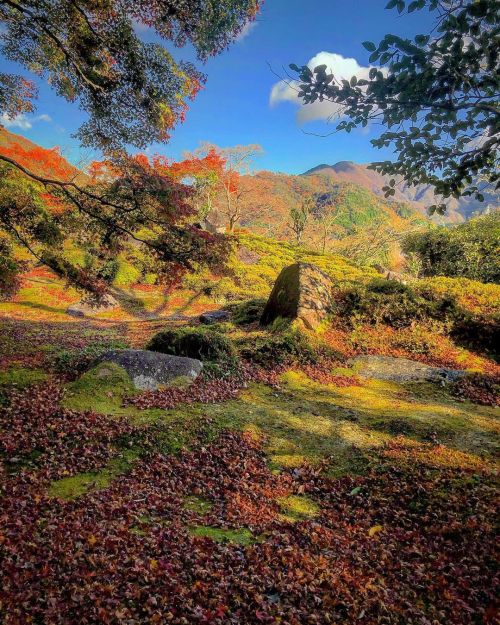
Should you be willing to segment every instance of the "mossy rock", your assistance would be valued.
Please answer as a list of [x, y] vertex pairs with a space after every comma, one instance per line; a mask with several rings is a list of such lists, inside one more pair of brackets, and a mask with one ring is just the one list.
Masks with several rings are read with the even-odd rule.
[[316, 266], [309, 263], [299, 262], [283, 269], [277, 279], [260, 320], [262, 325], [268, 325], [274, 322], [278, 317], [299, 321], [306, 329], [317, 330], [333, 309], [332, 295], [333, 285], [329, 276]]
[[197, 378], [203, 368], [202, 363], [197, 359], [169, 355], [153, 351], [125, 349], [126, 350], [112, 350], [103, 354], [102, 359], [103, 363], [115, 363], [126, 371], [132, 381], [134, 388], [141, 390], [155, 390], [170, 386], [186, 386]]

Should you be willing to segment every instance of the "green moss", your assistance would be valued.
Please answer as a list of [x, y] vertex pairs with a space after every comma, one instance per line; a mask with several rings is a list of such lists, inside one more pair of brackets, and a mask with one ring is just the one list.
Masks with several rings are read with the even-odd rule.
[[141, 276], [141, 272], [130, 262], [124, 258], [120, 258], [119, 263], [118, 270], [114, 279], [113, 284], [120, 287], [123, 286], [129, 286], [139, 281]]
[[108, 487], [116, 476], [129, 470], [132, 464], [137, 458], [139, 454], [138, 450], [131, 449], [125, 451], [117, 458], [112, 459], [105, 468], [100, 471], [82, 473], [52, 482], [48, 491], [49, 496], [70, 500], [78, 497], [92, 490], [99, 490]]
[[113, 363], [101, 363], [101, 364], [82, 375], [78, 380], [67, 385], [67, 391], [63, 403], [65, 407], [79, 411], [92, 410], [104, 414], [136, 418], [141, 421], [146, 421], [158, 419], [164, 415], [164, 411], [158, 409], [141, 411], [132, 406], [122, 406], [125, 397], [131, 396], [137, 393], [130, 378], [124, 369]]
[[190, 527], [190, 533], [195, 536], [206, 537], [216, 542], [228, 542], [243, 545], [249, 545], [259, 540], [247, 528], [237, 529], [223, 529], [207, 526]]
[[306, 496], [302, 495], [290, 495], [290, 496], [279, 498], [278, 501], [281, 510], [280, 519], [287, 522], [295, 522], [312, 518], [318, 515], [320, 511], [319, 507], [313, 500]]
[[0, 372], [0, 386], [14, 386], [17, 388], [24, 388], [30, 385], [47, 379], [49, 375], [45, 372], [37, 369], [32, 369], [12, 367], [8, 369]]

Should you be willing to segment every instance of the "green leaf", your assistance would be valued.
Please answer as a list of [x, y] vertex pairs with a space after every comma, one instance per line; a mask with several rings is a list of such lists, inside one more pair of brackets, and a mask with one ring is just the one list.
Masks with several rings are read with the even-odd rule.
[[362, 486], [358, 486], [351, 490], [352, 491], [348, 494], [352, 496], [353, 496], [357, 494], [362, 490]]
[[376, 49], [376, 45], [372, 42], [368, 41], [364, 41], [362, 44], [365, 49], [370, 52], [374, 52]]
[[372, 63], [376, 61], [379, 57], [378, 51], [377, 53], [376, 51], [372, 53], [369, 58], [369, 62]]
[[415, 37], [414, 39], [417, 44], [417, 45], [422, 46], [426, 45], [429, 40], [429, 36], [420, 34], [416, 36]]
[[387, 9], [391, 9], [395, 7], [398, 1], [399, 0], [390, 0], [388, 4], [387, 4], [385, 8]]

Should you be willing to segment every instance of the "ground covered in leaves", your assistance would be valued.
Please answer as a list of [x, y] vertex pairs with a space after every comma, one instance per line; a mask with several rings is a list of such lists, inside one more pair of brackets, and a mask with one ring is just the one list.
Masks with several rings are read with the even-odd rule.
[[[382, 434], [359, 425], [358, 454], [364, 437], [375, 439], [364, 446], [364, 468], [355, 475], [337, 475], [336, 457], [325, 455], [274, 470], [269, 462], [270, 445], [276, 445], [277, 430], [297, 444], [306, 434], [304, 450], [307, 456], [307, 435], [328, 438], [328, 430], [292, 435], [285, 428], [314, 428], [314, 403], [327, 400], [327, 387], [320, 398], [303, 376], [284, 378], [280, 388], [251, 385], [240, 398], [226, 404], [188, 405], [184, 415], [171, 409], [160, 422], [144, 409], [144, 419], [124, 419], [61, 407], [62, 387], [55, 383], [36, 384], [10, 394], [8, 405], [3, 409], [0, 445], [2, 451], [0, 611], [6, 624], [47, 623], [215, 623], [388, 623], [443, 624], [494, 623], [498, 584], [495, 555], [496, 516], [494, 467], [488, 456], [460, 451], [437, 441], [421, 442], [409, 425], [410, 436]], [[291, 411], [303, 406], [294, 423], [292, 412], [271, 424], [249, 416], [242, 428], [226, 429], [220, 411], [234, 412], [250, 401], [256, 412], [274, 398], [274, 411], [283, 411], [287, 392]], [[330, 424], [345, 428], [350, 413], [330, 412]], [[179, 446], [176, 436], [181, 416], [184, 439]], [[335, 450], [325, 441], [322, 451]], [[329, 417], [325, 408], [319, 422]]]
[[[273, 359], [282, 338], [267, 335], [255, 326], [221, 328], [240, 350], [273, 361], [271, 368], [245, 361], [230, 375], [206, 376], [190, 387], [137, 394], [123, 371], [107, 364], [108, 376], [88, 367], [95, 355], [110, 346], [144, 346], [154, 332], [165, 327], [165, 320], [109, 319], [67, 321], [61, 312], [43, 310], [39, 321], [12, 314], [15, 302], [0, 321], [0, 622], [10, 625], [51, 625], [236, 624], [493, 625], [498, 622], [497, 482], [499, 427], [495, 377], [469, 377], [458, 387], [361, 379], [346, 363], [326, 361], [276, 365]], [[327, 329], [323, 338], [341, 358], [364, 352], [413, 357], [424, 362], [498, 374], [498, 365], [482, 355], [476, 355], [418, 327], [396, 332], [387, 327], [337, 328]], [[413, 351], [425, 344], [427, 353]]]

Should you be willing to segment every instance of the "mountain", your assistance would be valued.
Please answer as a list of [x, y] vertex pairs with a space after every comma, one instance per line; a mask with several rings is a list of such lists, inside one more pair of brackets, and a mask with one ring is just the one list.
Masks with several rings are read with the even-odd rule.
[[[333, 165], [321, 164], [305, 172], [302, 176], [326, 176], [338, 182], [350, 182], [364, 187], [379, 196], [384, 196], [382, 188], [388, 184], [390, 176], [384, 176], [373, 170], [369, 169], [368, 165], [355, 163], [351, 161], [341, 161]], [[487, 212], [500, 206], [500, 200], [498, 192], [484, 193], [485, 201], [481, 203], [473, 198], [448, 199], [444, 202], [447, 206], [447, 213], [442, 217], [438, 216], [434, 217], [433, 221], [449, 223], [459, 223], [465, 221], [475, 214]], [[399, 181], [396, 188], [396, 194], [393, 198], [397, 201], [410, 203], [423, 214], [430, 205], [441, 202], [430, 185], [418, 185], [414, 187], [403, 181]]]
[[[385, 222], [399, 224], [417, 221], [423, 223], [429, 221], [419, 210], [407, 202], [388, 200], [375, 193], [364, 184], [334, 179], [329, 176], [319, 175], [297, 176], [261, 171], [252, 175], [242, 176], [239, 184], [240, 200], [240, 214], [239, 225], [254, 232], [280, 238], [290, 237], [289, 222], [291, 209], [300, 205], [305, 199], [321, 197], [329, 198], [334, 197], [335, 224], [347, 234], [361, 227]], [[220, 226], [225, 222], [224, 207], [224, 198], [222, 197], [215, 202], [216, 208], [211, 216], [213, 222]], [[320, 209], [313, 208], [311, 224], [321, 218]]]

